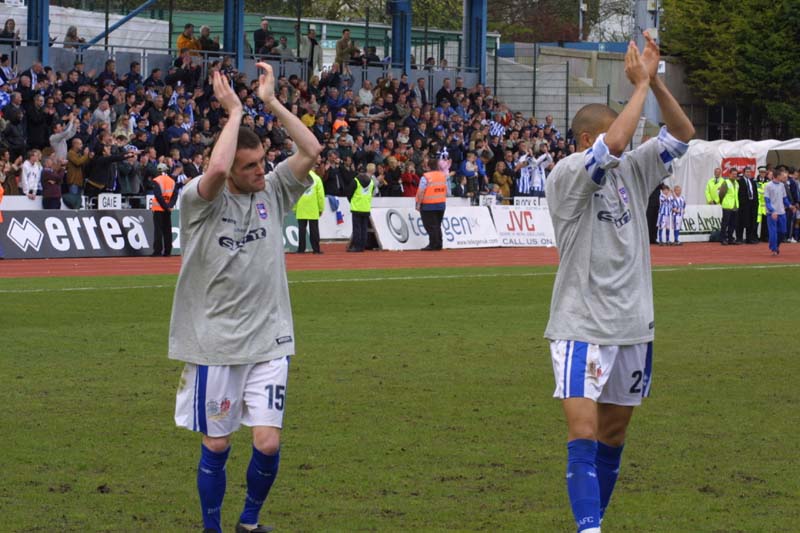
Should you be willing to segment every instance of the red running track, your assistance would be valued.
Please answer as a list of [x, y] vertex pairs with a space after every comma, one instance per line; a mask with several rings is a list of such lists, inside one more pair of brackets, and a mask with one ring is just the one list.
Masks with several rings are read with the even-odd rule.
[[[438, 252], [410, 251], [406, 252], [369, 251], [362, 253], [346, 253], [344, 243], [323, 244], [324, 254], [286, 254], [287, 268], [291, 271], [457, 267], [549, 266], [559, 263], [555, 248], [502, 248], [445, 250]], [[180, 267], [181, 257], [175, 256], [166, 258], [156, 257], [90, 258], [70, 259], [0, 260], [0, 278], [168, 274], [176, 274]], [[766, 244], [731, 246], [723, 246], [713, 243], [689, 243], [679, 247], [651, 247], [653, 266], [776, 264], [800, 264], [800, 244], [787, 244], [781, 247], [781, 256], [772, 257]]]

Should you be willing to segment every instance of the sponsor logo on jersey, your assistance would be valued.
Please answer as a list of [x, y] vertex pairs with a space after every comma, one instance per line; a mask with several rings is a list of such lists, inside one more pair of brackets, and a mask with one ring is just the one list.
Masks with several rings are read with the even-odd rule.
[[226, 397], [219, 401], [213, 400], [209, 400], [206, 404], [206, 411], [208, 419], [217, 421], [226, 418], [229, 414], [231, 406], [231, 401]]
[[626, 188], [623, 186], [618, 189], [620, 197], [626, 205], [629, 203], [629, 199], [628, 194]]
[[615, 216], [612, 212], [608, 211], [599, 211], [597, 215], [598, 220], [605, 222], [609, 222], [614, 224], [617, 228], [621, 228], [632, 220], [631, 210], [627, 210], [619, 216]]
[[262, 202], [260, 202], [256, 204], [257, 211], [259, 216], [262, 220], [266, 220], [268, 216], [268, 215], [265, 204]]
[[227, 236], [219, 237], [219, 245], [230, 250], [239, 250], [249, 243], [266, 237], [267, 233], [266, 228], [257, 228], [248, 232], [240, 239], [235, 239]]
[[276, 343], [279, 345], [291, 342], [292, 340], [292, 336], [283, 336], [276, 339]]

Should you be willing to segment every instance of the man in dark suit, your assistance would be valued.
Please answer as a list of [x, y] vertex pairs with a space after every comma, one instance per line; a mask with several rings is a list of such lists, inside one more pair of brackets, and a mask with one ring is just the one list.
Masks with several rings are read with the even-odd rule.
[[756, 233], [756, 227], [758, 208], [758, 197], [757, 188], [752, 169], [748, 167], [744, 170], [744, 174], [738, 178], [739, 189], [738, 193], [739, 201], [739, 208], [737, 216], [737, 242], [741, 243], [754, 244], [758, 242], [758, 237]]
[[470, 196], [467, 184], [467, 179], [465, 176], [461, 176], [458, 184], [453, 187], [452, 195], [455, 197], [466, 198]]
[[263, 48], [268, 38], [273, 37], [271, 32], [269, 30], [269, 22], [268, 17], [265, 16], [261, 18], [260, 28], [254, 31], [253, 37], [254, 39], [253, 51], [258, 54], [262, 47]]
[[417, 84], [412, 90], [412, 97], [416, 100], [420, 107], [425, 106], [428, 102], [428, 95], [427, 90], [425, 86], [425, 79], [421, 77], [417, 79]]
[[455, 108], [457, 104], [454, 93], [451, 87], [451, 82], [450, 78], [444, 78], [442, 87], [437, 91], [436, 95], [436, 99], [434, 104], [440, 104], [442, 100], [449, 100], [451, 108]]
[[203, 153], [197, 153], [192, 157], [192, 162], [184, 166], [184, 171], [188, 179], [192, 179], [203, 174], [202, 162], [203, 162]]

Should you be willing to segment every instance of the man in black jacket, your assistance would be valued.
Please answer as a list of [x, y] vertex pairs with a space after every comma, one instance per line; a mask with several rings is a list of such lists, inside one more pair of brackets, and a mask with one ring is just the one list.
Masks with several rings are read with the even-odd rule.
[[254, 31], [253, 37], [254, 43], [253, 49], [257, 54], [261, 48], [263, 48], [268, 38], [273, 37], [271, 32], [269, 30], [269, 22], [268, 17], [265, 16], [261, 18], [260, 28]]
[[96, 154], [92, 162], [84, 188], [84, 194], [89, 198], [94, 198], [106, 190], [113, 190], [114, 187], [115, 175], [114, 163], [120, 162], [127, 159], [135, 158], [138, 152], [134, 151], [128, 151], [114, 155], [111, 154], [111, 144], [103, 144], [100, 153]]
[[48, 133], [50, 131], [53, 120], [53, 115], [49, 115], [44, 108], [44, 97], [40, 94], [36, 94], [33, 98], [32, 105], [29, 106], [26, 112], [27, 128], [27, 139], [29, 148], [42, 149], [49, 146]]
[[738, 178], [739, 192], [738, 190], [739, 207], [737, 218], [737, 242], [741, 243], [754, 244], [758, 243], [758, 237], [756, 233], [756, 228], [758, 208], [758, 195], [756, 183], [754, 179], [752, 170], [749, 167], [744, 170], [744, 175]]
[[22, 111], [19, 109], [12, 108], [7, 111], [6, 116], [8, 123], [5, 129], [2, 133], [10, 153], [10, 157], [12, 161], [19, 157], [24, 155], [26, 150], [26, 139], [22, 122]]

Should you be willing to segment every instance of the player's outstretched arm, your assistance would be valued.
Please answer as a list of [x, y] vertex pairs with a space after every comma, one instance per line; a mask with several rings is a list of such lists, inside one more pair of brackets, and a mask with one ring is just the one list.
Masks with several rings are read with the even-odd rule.
[[288, 158], [287, 163], [294, 176], [299, 179], [304, 179], [315, 164], [318, 156], [323, 149], [311, 131], [276, 98], [274, 89], [275, 83], [272, 67], [266, 63], [260, 62], [255, 65], [264, 71], [259, 77], [259, 83], [257, 91], [258, 96], [267, 108], [285, 127], [289, 135], [298, 147], [298, 152]]
[[236, 154], [238, 134], [241, 123], [243, 105], [231, 87], [226, 77], [215, 70], [212, 82], [214, 95], [228, 114], [228, 120], [222, 130], [213, 148], [208, 167], [198, 185], [198, 194], [207, 201], [213, 201], [221, 192], [229, 175]]
[[657, 70], [660, 59], [660, 51], [657, 44], [648, 32], [644, 32], [646, 43], [642, 58], [650, 76], [650, 86], [657, 100], [665, 123], [670, 134], [677, 139], [685, 143], [689, 141], [695, 134], [695, 130], [691, 122], [664, 83], [657, 75]]
[[649, 74], [634, 42], [630, 41], [625, 57], [625, 73], [629, 80], [634, 86], [634, 90], [628, 102], [609, 128], [605, 136], [604, 141], [611, 154], [617, 157], [621, 155], [630, 142], [632, 138], [643, 110], [650, 83]]

